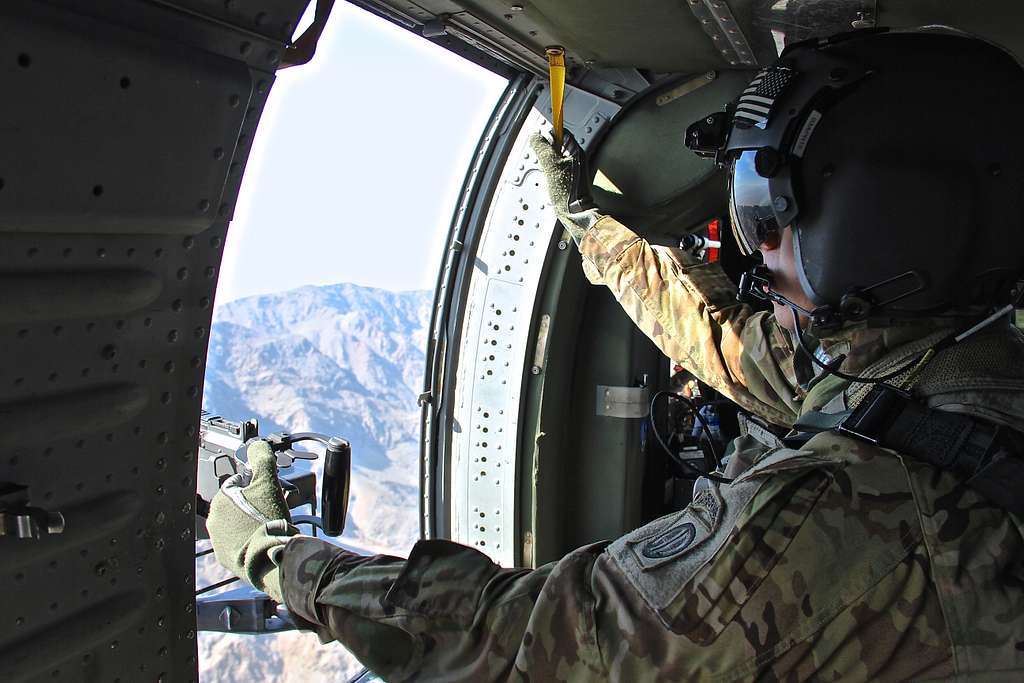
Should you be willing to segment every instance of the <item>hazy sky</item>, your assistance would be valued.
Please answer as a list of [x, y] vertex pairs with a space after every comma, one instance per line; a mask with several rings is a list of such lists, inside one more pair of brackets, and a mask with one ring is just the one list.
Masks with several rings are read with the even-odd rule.
[[348, 282], [396, 290], [433, 289], [449, 222], [465, 172], [481, 131], [506, 84], [505, 80], [412, 34], [344, 2], [336, 3], [312, 63], [280, 72], [258, 129], [230, 232], [217, 296], [218, 304], [253, 294], [274, 292], [309, 284]]

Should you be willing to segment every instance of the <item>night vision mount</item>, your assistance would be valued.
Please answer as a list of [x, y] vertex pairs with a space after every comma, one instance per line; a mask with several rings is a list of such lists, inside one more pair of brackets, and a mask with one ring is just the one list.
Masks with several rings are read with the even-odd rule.
[[690, 125], [685, 134], [685, 144], [692, 152], [701, 157], [714, 159], [718, 164], [725, 164], [724, 151], [728, 136], [731, 116], [726, 110], [710, 114]]

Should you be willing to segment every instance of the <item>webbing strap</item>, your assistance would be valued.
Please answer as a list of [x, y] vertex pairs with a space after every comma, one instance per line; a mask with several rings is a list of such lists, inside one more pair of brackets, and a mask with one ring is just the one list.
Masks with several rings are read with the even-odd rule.
[[834, 431], [873, 443], [952, 473], [990, 502], [1016, 514], [1024, 514], [1024, 438], [1011, 430], [970, 416], [930, 408], [907, 393], [888, 385], [881, 384], [875, 386], [853, 412], [834, 415], [811, 413], [803, 415], [795, 427], [802, 432], [784, 441], [807, 440], [816, 432]]
[[964, 415], [929, 408], [917, 401], [910, 400], [879, 441], [881, 445], [951, 472], [991, 503], [1019, 515], [1024, 513], [1024, 455], [1021, 438], [1011, 430]]
[[995, 438], [997, 431], [995, 427], [977, 422], [964, 415], [932, 410], [916, 401], [908, 401], [882, 437], [886, 446], [895, 450], [906, 453], [944, 469], [954, 470], [963, 476], [969, 477], [974, 474]]
[[564, 131], [563, 109], [565, 80], [566, 73], [564, 53], [564, 48], [556, 46], [546, 48], [546, 53], [549, 65], [549, 74], [552, 108], [553, 139], [555, 150], [560, 153], [563, 149]]

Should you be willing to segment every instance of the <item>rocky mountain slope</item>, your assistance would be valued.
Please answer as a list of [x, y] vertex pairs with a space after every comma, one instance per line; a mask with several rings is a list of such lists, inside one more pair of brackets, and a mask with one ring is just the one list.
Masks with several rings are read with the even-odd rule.
[[[259, 418], [263, 434], [275, 431], [318, 431], [347, 438], [354, 449], [349, 521], [342, 539], [371, 551], [404, 555], [418, 536], [418, 460], [419, 416], [416, 401], [423, 375], [425, 342], [431, 298], [428, 292], [394, 292], [345, 284], [316, 287], [310, 286], [277, 294], [247, 298], [218, 306], [212, 330], [203, 407], [233, 420]], [[314, 635], [296, 633], [258, 637], [200, 633], [201, 680], [205, 683], [236, 681], [344, 681], [360, 667], [339, 644], [321, 646]], [[211, 556], [198, 562], [199, 587], [223, 576]]]

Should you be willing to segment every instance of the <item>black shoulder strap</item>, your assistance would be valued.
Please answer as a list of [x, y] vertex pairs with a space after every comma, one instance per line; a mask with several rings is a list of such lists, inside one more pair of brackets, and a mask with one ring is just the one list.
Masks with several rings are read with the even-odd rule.
[[1021, 436], [1011, 430], [970, 416], [929, 408], [906, 392], [884, 384], [878, 384], [852, 412], [829, 415], [814, 413], [802, 416], [794, 427], [801, 432], [834, 431], [893, 450], [951, 472], [992, 503], [1017, 514], [1024, 514], [1024, 461]]

